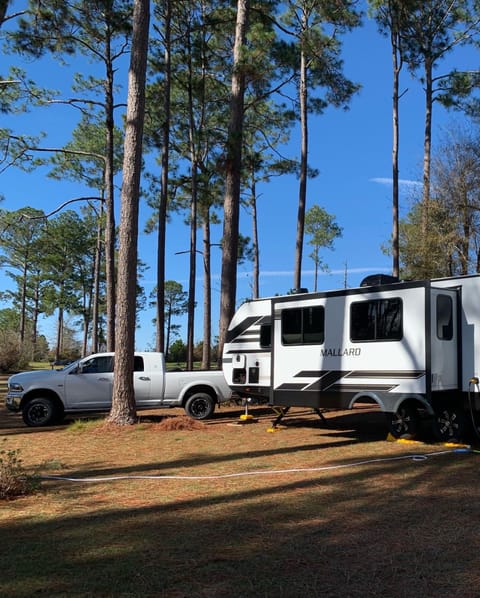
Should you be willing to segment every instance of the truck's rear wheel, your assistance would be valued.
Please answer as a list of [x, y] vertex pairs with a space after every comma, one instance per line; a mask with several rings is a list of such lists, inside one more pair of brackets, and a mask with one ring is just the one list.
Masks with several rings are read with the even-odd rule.
[[25, 424], [31, 427], [40, 427], [54, 424], [62, 417], [57, 407], [52, 399], [45, 397], [38, 397], [28, 401], [22, 410], [22, 414]]
[[387, 413], [387, 420], [390, 433], [396, 438], [408, 437], [409, 438], [414, 438], [418, 432], [419, 424], [419, 417], [418, 410], [411, 406], [407, 405], [401, 405], [397, 411], [393, 413]]
[[435, 412], [433, 425], [435, 437], [441, 442], [458, 441], [465, 437], [467, 423], [465, 415], [461, 406], [449, 405], [444, 404], [435, 409]]
[[185, 411], [191, 418], [199, 420], [208, 419], [213, 414], [215, 407], [215, 402], [212, 396], [205, 392], [198, 392], [188, 398], [185, 404]]

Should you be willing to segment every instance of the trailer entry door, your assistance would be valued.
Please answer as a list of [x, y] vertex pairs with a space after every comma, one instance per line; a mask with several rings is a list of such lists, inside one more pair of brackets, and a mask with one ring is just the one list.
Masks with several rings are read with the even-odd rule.
[[458, 341], [457, 318], [457, 292], [445, 289], [432, 289], [431, 300], [431, 356], [432, 390], [438, 391], [458, 388]]

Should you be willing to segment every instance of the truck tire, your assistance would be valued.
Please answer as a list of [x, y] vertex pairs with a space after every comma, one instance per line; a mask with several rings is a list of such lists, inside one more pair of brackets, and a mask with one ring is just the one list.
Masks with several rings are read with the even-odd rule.
[[61, 418], [61, 414], [55, 403], [51, 398], [43, 397], [39, 397], [30, 400], [25, 404], [22, 410], [22, 416], [25, 424], [31, 427], [38, 427], [50, 425], [58, 422]]
[[213, 414], [215, 407], [215, 401], [213, 397], [206, 392], [197, 392], [188, 398], [184, 407], [186, 414], [192, 418], [198, 420], [208, 419]]

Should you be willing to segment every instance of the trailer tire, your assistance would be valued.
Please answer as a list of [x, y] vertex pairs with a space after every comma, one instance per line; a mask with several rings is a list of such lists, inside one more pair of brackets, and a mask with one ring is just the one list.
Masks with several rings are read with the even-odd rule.
[[187, 415], [196, 420], [203, 420], [211, 417], [215, 408], [215, 401], [213, 397], [206, 392], [197, 392], [189, 397], [186, 402], [184, 408]]
[[31, 427], [39, 427], [52, 425], [61, 420], [62, 414], [55, 403], [53, 399], [46, 397], [38, 397], [29, 400], [24, 406], [22, 410], [22, 416], [25, 424]]
[[461, 406], [444, 404], [437, 407], [434, 414], [433, 429], [436, 439], [441, 442], [448, 442], [459, 441], [463, 439], [465, 435], [467, 426], [467, 421], [463, 410]]
[[410, 405], [401, 405], [397, 411], [386, 413], [388, 426], [390, 433], [396, 438], [415, 438], [418, 432], [420, 420], [418, 410], [414, 407]]

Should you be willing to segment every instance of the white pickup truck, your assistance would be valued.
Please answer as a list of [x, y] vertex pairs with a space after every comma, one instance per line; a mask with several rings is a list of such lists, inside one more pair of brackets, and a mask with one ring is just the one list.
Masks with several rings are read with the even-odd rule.
[[[21, 411], [25, 424], [37, 427], [60, 422], [66, 414], [109, 411], [111, 405], [114, 353], [100, 353], [88, 356], [73, 363], [60, 370], [45, 370], [24, 372], [12, 375], [8, 380], [8, 389], [5, 406], [12, 411]], [[212, 415], [217, 404], [228, 401], [232, 398], [232, 393], [224, 378], [223, 371], [178, 371], [166, 372], [163, 353], [146, 352], [134, 354], [134, 385], [137, 410], [153, 409], [167, 407], [183, 407], [188, 415], [195, 419], [206, 419]]]

